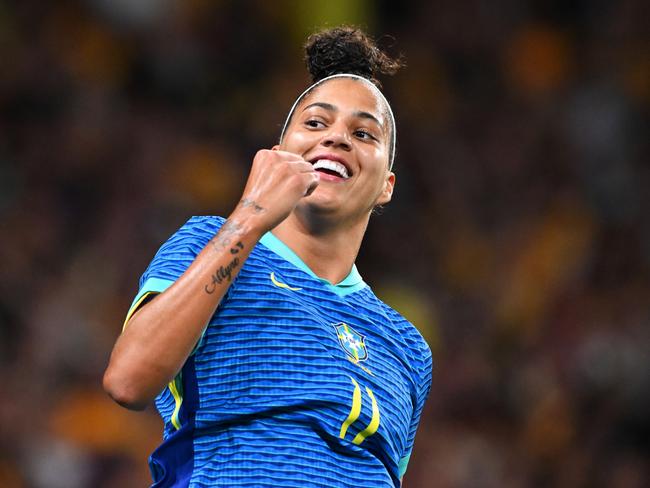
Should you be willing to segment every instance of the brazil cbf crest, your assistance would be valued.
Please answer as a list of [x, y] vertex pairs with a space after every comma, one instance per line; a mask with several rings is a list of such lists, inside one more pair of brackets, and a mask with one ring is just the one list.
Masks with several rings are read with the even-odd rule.
[[334, 324], [339, 342], [341, 346], [348, 356], [355, 361], [363, 361], [367, 359], [368, 355], [365, 343], [365, 337], [360, 334], [350, 326], [344, 323], [337, 324]]

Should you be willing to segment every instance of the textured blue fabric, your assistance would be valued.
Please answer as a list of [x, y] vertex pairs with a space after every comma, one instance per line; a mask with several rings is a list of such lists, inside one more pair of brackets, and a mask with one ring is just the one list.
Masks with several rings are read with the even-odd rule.
[[[200, 343], [181, 373], [183, 399], [179, 414], [180, 430], [170, 422], [177, 402], [167, 387], [155, 401], [165, 425], [162, 443], [150, 460], [157, 487], [303, 487], [397, 487], [410, 455], [424, 402], [431, 387], [431, 352], [414, 326], [377, 298], [354, 270], [337, 291], [280, 250], [266, 238], [256, 246], [210, 321]], [[139, 294], [148, 291], [142, 286], [153, 278], [175, 282], [225, 221], [219, 217], [193, 217], [162, 246], [140, 280]], [[365, 437], [362, 433], [374, 424], [379, 419], [377, 431]], [[188, 456], [192, 458], [191, 470], [186, 469]]]

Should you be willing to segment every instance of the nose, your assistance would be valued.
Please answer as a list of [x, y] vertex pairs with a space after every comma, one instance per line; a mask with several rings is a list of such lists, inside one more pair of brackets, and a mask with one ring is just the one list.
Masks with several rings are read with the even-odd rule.
[[347, 131], [347, 127], [342, 124], [334, 124], [329, 127], [329, 129], [323, 136], [321, 143], [323, 146], [337, 148], [348, 151], [351, 149], [351, 144], [350, 137]]

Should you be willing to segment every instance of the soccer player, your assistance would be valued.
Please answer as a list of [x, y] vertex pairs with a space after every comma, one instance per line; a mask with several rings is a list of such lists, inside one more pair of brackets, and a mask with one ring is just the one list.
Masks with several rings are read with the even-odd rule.
[[374, 76], [394, 71], [398, 63], [386, 56], [361, 32], [352, 28], [338, 28], [312, 35], [307, 44], [308, 64], [315, 82], [297, 99], [288, 116], [278, 146], [256, 153], [241, 200], [229, 217], [193, 217], [164, 243], [141, 278], [139, 290], [112, 353], [103, 384], [113, 399], [127, 408], [142, 409], [154, 399], [164, 423], [163, 442], [149, 458], [155, 487], [399, 487], [413, 447], [416, 429], [431, 383], [431, 353], [415, 327], [376, 297], [353, 265], [373, 209], [390, 201], [394, 186], [395, 122], [389, 105]]

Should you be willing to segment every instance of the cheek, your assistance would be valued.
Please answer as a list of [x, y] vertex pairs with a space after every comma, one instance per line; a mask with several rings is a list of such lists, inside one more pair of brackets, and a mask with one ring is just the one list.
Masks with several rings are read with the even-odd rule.
[[286, 134], [281, 145], [281, 149], [291, 151], [291, 148], [300, 148], [308, 146], [313, 143], [314, 138], [312, 134], [308, 132], [302, 131], [293, 131], [287, 134]]
[[390, 171], [389, 168], [389, 161], [386, 152], [383, 148], [375, 148], [370, 159], [372, 162], [370, 170], [372, 179], [376, 184], [372, 185], [378, 195], [384, 190], [386, 178], [388, 177]]
[[388, 169], [388, 158], [385, 151], [381, 148], [375, 148], [369, 148], [364, 154], [364, 159], [367, 163], [366, 166], [366, 170], [374, 175], [377, 174], [383, 177]]

